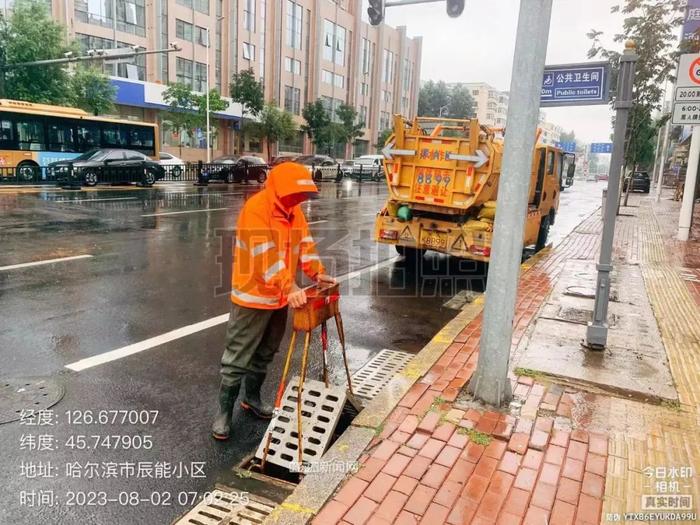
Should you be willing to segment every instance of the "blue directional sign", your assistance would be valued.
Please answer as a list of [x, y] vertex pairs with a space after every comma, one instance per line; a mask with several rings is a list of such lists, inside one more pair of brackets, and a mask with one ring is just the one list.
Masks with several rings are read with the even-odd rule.
[[570, 153], [575, 153], [576, 151], [576, 142], [574, 141], [566, 141], [564, 142], [559, 142], [558, 141], [557, 146], [565, 152]]
[[546, 66], [543, 79], [540, 102], [541, 107], [587, 105], [604, 104], [608, 103], [609, 89], [609, 62], [591, 62], [586, 63]]
[[590, 148], [590, 153], [601, 153], [603, 154], [608, 153], [612, 153], [613, 145], [612, 143], [591, 143]]

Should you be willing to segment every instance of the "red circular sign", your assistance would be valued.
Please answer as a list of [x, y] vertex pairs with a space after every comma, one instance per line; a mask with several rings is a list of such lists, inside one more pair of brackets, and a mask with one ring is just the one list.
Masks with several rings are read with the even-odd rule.
[[690, 65], [689, 70], [689, 77], [691, 81], [697, 84], [700, 84], [700, 58], [696, 58]]

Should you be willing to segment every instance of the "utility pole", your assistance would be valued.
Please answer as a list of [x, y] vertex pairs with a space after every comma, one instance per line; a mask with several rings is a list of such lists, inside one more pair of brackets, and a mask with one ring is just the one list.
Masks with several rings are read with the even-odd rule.
[[677, 236], [678, 240], [685, 241], [689, 240], [690, 229], [692, 224], [692, 218], [693, 212], [698, 169], [700, 157], [700, 126], [695, 125], [692, 129], [691, 141], [684, 186], [682, 202], [679, 217], [679, 227]]
[[659, 171], [658, 172], [657, 184], [655, 190], [655, 201], [660, 203], [661, 196], [663, 179], [665, 162], [666, 162], [666, 152], [668, 151], [669, 131], [671, 117], [669, 116], [662, 131], [663, 135], [663, 144], [660, 153]]
[[623, 162], [628, 115], [633, 104], [633, 84], [637, 57], [634, 42], [628, 41], [625, 45], [625, 49], [620, 59], [617, 88], [617, 96], [614, 106], [616, 111], [615, 118], [614, 136], [609, 175], [608, 188], [609, 193], [606, 202], [599, 260], [597, 267], [598, 271], [593, 319], [588, 325], [586, 336], [586, 346], [591, 349], [602, 350], [606, 346], [608, 329], [607, 318], [610, 288], [610, 275], [616, 213], [619, 201], [620, 177]]
[[210, 29], [208, 25], [207, 29], [206, 56], [206, 134], [206, 146], [207, 150], [206, 159], [208, 165], [211, 161], [210, 131]]
[[500, 406], [510, 401], [512, 395], [508, 372], [512, 335], [512, 327], [519, 276], [530, 179], [525, 173], [529, 173], [534, 150], [552, 6], [553, 0], [521, 0], [512, 70], [509, 105], [507, 114], [508, 130], [506, 136], [497, 199], [499, 209], [495, 219], [491, 260], [489, 266], [483, 324], [477, 369], [467, 388], [475, 397], [491, 405]]

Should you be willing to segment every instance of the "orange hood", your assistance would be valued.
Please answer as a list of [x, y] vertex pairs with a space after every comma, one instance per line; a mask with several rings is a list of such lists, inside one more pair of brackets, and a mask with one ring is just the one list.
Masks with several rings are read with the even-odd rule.
[[282, 204], [279, 198], [296, 193], [318, 193], [318, 190], [308, 170], [300, 164], [291, 162], [284, 162], [272, 168], [265, 182], [265, 189], [272, 204], [281, 210], [288, 212]]

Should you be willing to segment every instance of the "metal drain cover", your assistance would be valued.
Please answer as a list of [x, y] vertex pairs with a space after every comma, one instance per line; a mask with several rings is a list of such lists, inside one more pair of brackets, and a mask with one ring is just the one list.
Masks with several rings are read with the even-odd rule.
[[[302, 434], [303, 460], [305, 465], [320, 461], [329, 444], [347, 399], [345, 387], [333, 385], [326, 387], [323, 382], [315, 380], [305, 380], [302, 395]], [[262, 460], [268, 439], [268, 434], [272, 435], [267, 455], [266, 461], [292, 471], [299, 471], [297, 420], [297, 398], [299, 377], [295, 376], [288, 384], [284, 394], [279, 414], [271, 422], [256, 452], [255, 457]]]
[[370, 400], [377, 396], [394, 376], [402, 370], [413, 357], [411, 353], [395, 350], [383, 349], [352, 375], [353, 393], [358, 397], [365, 400]]
[[21, 418], [24, 410], [27, 417], [38, 411], [47, 409], [56, 404], [64, 395], [64, 386], [55, 379], [38, 377], [25, 377], [23, 378], [10, 378], [0, 379], [0, 424], [16, 421]]
[[173, 525], [250, 525], [262, 523], [275, 507], [275, 503], [258, 496], [240, 493], [231, 493], [216, 489], [210, 493], [188, 513]]

